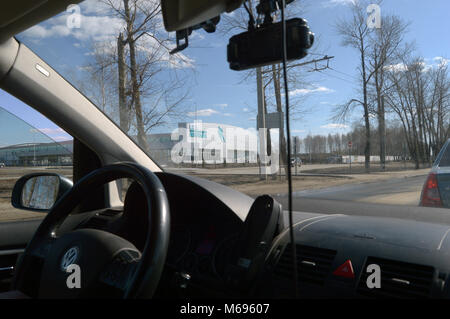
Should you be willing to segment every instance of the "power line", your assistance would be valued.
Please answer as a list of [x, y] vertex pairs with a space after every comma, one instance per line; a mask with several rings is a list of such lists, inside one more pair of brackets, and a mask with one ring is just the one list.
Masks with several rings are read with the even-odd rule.
[[355, 83], [349, 80], [345, 79], [342, 78], [332, 74], [327, 73], [329, 74], [322, 72], [324, 71], [319, 70], [317, 71], [327, 76], [329, 76], [340, 80], [351, 84], [355, 84]]
[[335, 69], [331, 67], [329, 67], [329, 69], [341, 74], [353, 79], [357, 81], [359, 81], [359, 79], [358, 78], [354, 76], [341, 71]]
[[[288, 69], [295, 67], [298, 67], [311, 64], [315, 64], [322, 61], [327, 61], [327, 66], [324, 68], [329, 68], [328, 63], [329, 60], [335, 57], [333, 56], [328, 56], [326, 55], [319, 59], [314, 59], [306, 62], [290, 65], [289, 64]], [[261, 71], [262, 74], [272, 72], [272, 70]], [[322, 70], [322, 68], [319, 69], [317, 68], [313, 70], [317, 70], [316, 71]]]

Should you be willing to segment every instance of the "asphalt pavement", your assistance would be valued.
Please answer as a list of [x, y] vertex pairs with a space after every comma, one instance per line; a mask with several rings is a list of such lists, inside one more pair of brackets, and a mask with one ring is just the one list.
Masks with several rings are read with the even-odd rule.
[[[396, 178], [374, 182], [361, 183], [351, 184], [314, 190], [309, 190], [294, 192], [293, 196], [296, 202], [303, 198], [314, 199], [331, 200], [380, 204], [402, 205], [417, 206], [419, 202], [421, 190], [427, 175], [422, 176], [416, 176]], [[280, 201], [285, 202], [287, 198], [287, 195], [276, 196]], [[294, 207], [294, 210], [298, 210], [299, 207]]]

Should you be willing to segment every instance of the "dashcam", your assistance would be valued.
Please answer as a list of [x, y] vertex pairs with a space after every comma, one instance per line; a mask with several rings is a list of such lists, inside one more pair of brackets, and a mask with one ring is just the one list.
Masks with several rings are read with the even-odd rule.
[[[231, 70], [242, 70], [274, 64], [283, 62], [282, 22], [265, 25], [258, 28], [236, 35], [231, 38], [227, 47], [227, 57]], [[294, 18], [286, 21], [287, 60], [289, 61], [303, 58], [307, 55], [307, 51], [313, 44], [315, 35], [311, 32], [305, 19], [298, 18]]]

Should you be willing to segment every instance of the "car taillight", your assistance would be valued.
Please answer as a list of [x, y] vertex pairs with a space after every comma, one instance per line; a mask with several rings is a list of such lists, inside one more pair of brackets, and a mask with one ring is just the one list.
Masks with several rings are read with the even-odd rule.
[[428, 177], [423, 188], [421, 202], [421, 206], [436, 207], [442, 207], [443, 205], [441, 200], [439, 191], [437, 178], [435, 173], [431, 173]]

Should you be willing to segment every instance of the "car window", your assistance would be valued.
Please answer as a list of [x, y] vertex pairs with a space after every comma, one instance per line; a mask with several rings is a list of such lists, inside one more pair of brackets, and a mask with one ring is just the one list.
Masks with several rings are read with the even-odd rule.
[[438, 158], [440, 157], [438, 165], [441, 167], [450, 167], [450, 143], [447, 143], [446, 148], [443, 148], [442, 152], [443, 153], [439, 155]]
[[[44, 217], [44, 213], [17, 209], [11, 205], [11, 195], [14, 185], [19, 178], [29, 173], [48, 172], [57, 173], [72, 180], [72, 160], [73, 140], [71, 136], [32, 108], [3, 91], [0, 91], [0, 98], [1, 102], [0, 109], [0, 222], [15, 221]], [[28, 196], [21, 198], [24, 202], [37, 204], [43, 203], [45, 207], [54, 202], [54, 193], [47, 191], [52, 188], [53, 179], [49, 177], [33, 180], [25, 185], [28, 189], [35, 188], [40, 184], [39, 193], [28, 192]]]

